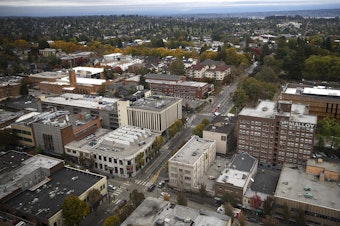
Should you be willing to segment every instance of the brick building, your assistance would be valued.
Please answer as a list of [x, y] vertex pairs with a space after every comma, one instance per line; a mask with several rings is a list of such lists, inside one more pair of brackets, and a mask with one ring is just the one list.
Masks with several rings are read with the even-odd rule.
[[305, 164], [306, 160], [312, 157], [314, 142], [314, 138], [317, 121], [317, 116], [309, 115], [307, 106], [300, 104], [294, 104], [290, 101], [261, 101], [256, 108], [243, 108], [239, 114], [238, 125], [238, 152], [247, 152], [258, 159], [260, 164], [273, 165], [271, 166], [281, 165], [285, 162], [300, 164]]

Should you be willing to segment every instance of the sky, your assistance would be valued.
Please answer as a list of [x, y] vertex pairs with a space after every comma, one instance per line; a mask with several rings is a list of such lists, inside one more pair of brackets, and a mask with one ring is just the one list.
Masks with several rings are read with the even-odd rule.
[[248, 0], [215, 0], [211, 1], [207, 0], [0, 0], [0, 16], [68, 16], [91, 15], [119, 15], [124, 14], [153, 15], [166, 15], [181, 14], [204, 13], [221, 13], [252, 12], [283, 11], [290, 10], [321, 9], [325, 9], [340, 8], [340, 0]]

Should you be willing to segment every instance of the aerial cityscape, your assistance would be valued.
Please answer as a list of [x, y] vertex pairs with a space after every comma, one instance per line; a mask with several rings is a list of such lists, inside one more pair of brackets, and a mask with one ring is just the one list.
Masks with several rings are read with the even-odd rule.
[[0, 1], [0, 225], [9, 226], [173, 226], [255, 226], [259, 225], [340, 226], [340, 5], [334, 0], [318, 1], [237, 0], [208, 2], [199, 0], [133, 1], [50, 1], [38, 0], [18, 1]]

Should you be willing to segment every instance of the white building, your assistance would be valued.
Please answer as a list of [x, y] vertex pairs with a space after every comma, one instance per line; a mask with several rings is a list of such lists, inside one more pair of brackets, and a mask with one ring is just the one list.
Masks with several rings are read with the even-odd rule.
[[154, 133], [147, 129], [143, 129], [132, 126], [124, 126], [112, 131], [104, 129], [100, 129], [96, 133], [81, 140], [72, 142], [66, 145], [65, 146], [65, 154], [78, 158], [78, 161], [83, 164], [93, 164], [94, 169], [102, 172], [105, 174], [113, 175], [126, 178], [135, 176], [139, 170], [145, 166], [154, 155], [152, 148], [152, 145], [155, 139], [158, 134]]
[[214, 140], [204, 139], [197, 136], [192, 136], [190, 140], [174, 155], [170, 158], [168, 162], [169, 172], [169, 186], [174, 187], [180, 190], [198, 190], [200, 187], [200, 185], [203, 181], [203, 175], [207, 172], [211, 165], [214, 161], [216, 156], [216, 141]]

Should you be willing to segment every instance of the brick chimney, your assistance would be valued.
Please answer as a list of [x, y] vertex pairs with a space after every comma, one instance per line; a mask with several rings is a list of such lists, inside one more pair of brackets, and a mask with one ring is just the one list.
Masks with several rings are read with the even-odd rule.
[[75, 87], [76, 85], [76, 75], [75, 71], [71, 69], [69, 72], [69, 82], [71, 87]]

